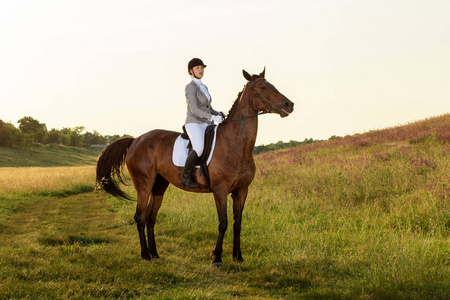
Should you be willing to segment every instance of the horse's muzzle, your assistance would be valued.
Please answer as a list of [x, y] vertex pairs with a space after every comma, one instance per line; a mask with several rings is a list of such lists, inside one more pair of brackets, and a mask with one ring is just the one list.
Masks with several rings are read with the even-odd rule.
[[292, 101], [288, 100], [287, 99], [283, 105], [277, 106], [277, 111], [282, 118], [286, 117], [287, 116], [291, 113], [293, 112], [293, 108], [294, 104]]

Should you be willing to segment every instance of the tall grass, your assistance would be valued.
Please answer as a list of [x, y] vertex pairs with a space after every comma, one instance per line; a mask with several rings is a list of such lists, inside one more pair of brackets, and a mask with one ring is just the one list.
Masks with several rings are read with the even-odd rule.
[[95, 183], [95, 166], [82, 166], [80, 167], [34, 167], [12, 168], [8, 167], [0, 168], [0, 221], [3, 220], [12, 213], [16, 212], [19, 208], [28, 206], [31, 200], [37, 201], [37, 197], [43, 196], [60, 197], [93, 191]]
[[[447, 299], [450, 295], [450, 200], [450, 141], [447, 136], [450, 114], [404, 126], [279, 151], [256, 155], [257, 173], [248, 197], [243, 219], [242, 239], [244, 256], [249, 262], [244, 268], [250, 275], [239, 274], [241, 282], [250, 294], [256, 286], [268, 290], [280, 297], [332, 298], [419, 299]], [[161, 255], [181, 258], [201, 255], [205, 262], [217, 236], [215, 207], [211, 196], [186, 193], [170, 187], [158, 217], [156, 230]], [[230, 254], [232, 250], [232, 231], [228, 230], [225, 240], [224, 252]], [[128, 209], [120, 210], [124, 217], [133, 209], [129, 203]], [[232, 264], [231, 257], [225, 255], [225, 264]], [[229, 200], [229, 216], [231, 216], [231, 200]], [[185, 272], [181, 267], [177, 275]]]
[[372, 132], [261, 155], [257, 157], [258, 173], [252, 189], [249, 207], [254, 196], [256, 204], [275, 214], [281, 210], [283, 217], [271, 218], [267, 216], [263, 234], [267, 237], [272, 233], [283, 253], [292, 253], [289, 257], [290, 264], [303, 274], [309, 263], [317, 261], [315, 274], [324, 272], [322, 276], [324, 286], [346, 286], [348, 280], [355, 287], [371, 295], [393, 298], [401, 297], [412, 298], [428, 297], [444, 298], [450, 294], [450, 239], [450, 115], [443, 116], [405, 126]]
[[[0, 236], [6, 243], [0, 246], [0, 297], [11, 298], [147, 298], [170, 299], [226, 299], [234, 297], [257, 299], [447, 299], [450, 295], [450, 176], [450, 141], [447, 134], [450, 115], [444, 116], [393, 128], [311, 144], [306, 146], [256, 155], [257, 173], [250, 190], [243, 216], [242, 249], [246, 264], [232, 262], [232, 231], [230, 225], [224, 240], [224, 268], [211, 268], [209, 255], [217, 237], [217, 215], [212, 195], [188, 193], [169, 186], [156, 223], [156, 240], [161, 259], [149, 264], [140, 261], [138, 237], [133, 217], [136, 202], [116, 199], [99, 193], [91, 193], [64, 198], [42, 197], [32, 207], [11, 214]], [[34, 186], [19, 193], [34, 195]], [[75, 175], [91, 182], [94, 175]], [[130, 195], [136, 195], [133, 186], [124, 187]], [[19, 221], [31, 220], [20, 228]], [[231, 217], [231, 198], [227, 206]], [[65, 190], [62, 184], [53, 190]]]
[[80, 167], [34, 167], [12, 168], [0, 168], [0, 195], [17, 194], [15, 195], [32, 194], [42, 194], [73, 189], [78, 186], [88, 185], [93, 187], [95, 180], [95, 166], [82, 166]]

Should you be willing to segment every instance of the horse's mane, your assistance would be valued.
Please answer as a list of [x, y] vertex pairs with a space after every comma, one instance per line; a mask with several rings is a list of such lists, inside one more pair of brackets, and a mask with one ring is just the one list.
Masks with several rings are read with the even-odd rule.
[[[244, 89], [240, 92], [238, 94], [237, 98], [234, 102], [225, 119], [223, 120], [227, 120], [229, 117], [234, 111], [238, 105], [240, 99], [242, 94], [244, 91], [246, 86], [244, 86]], [[257, 79], [262, 77], [258, 75], [257, 75], [252, 75], [252, 80], [256, 80]]]
[[227, 120], [231, 114], [235, 111], [239, 103], [239, 99], [240, 99], [242, 94], [244, 90], [240, 91], [242, 92], [239, 92], [237, 97], [229, 111], [225, 119], [223, 120]]

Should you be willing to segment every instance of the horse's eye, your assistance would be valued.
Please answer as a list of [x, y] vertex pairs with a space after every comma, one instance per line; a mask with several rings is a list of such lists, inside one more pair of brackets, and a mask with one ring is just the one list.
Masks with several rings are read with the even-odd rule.
[[264, 86], [262, 86], [261, 89], [264, 90], [267, 88]]

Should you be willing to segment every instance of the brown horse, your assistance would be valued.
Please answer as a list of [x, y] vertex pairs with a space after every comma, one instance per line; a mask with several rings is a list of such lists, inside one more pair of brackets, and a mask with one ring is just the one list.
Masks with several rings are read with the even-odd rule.
[[[175, 166], [172, 161], [172, 154], [174, 142], [180, 133], [162, 130], [153, 130], [135, 139], [131, 138], [123, 138], [106, 147], [98, 159], [96, 179], [99, 187], [111, 195], [129, 198], [118, 186], [118, 182], [114, 178], [123, 183], [122, 176], [122, 166], [125, 161], [137, 193], [137, 206], [135, 215], [140, 241], [142, 259], [149, 260], [159, 257], [156, 249], [154, 227], [158, 211], [160, 209], [165, 191], [170, 183], [181, 189], [199, 193], [213, 193], [217, 209], [219, 225], [219, 233], [216, 246], [211, 255], [214, 259], [213, 265], [222, 266], [223, 238], [228, 226], [227, 215], [227, 197], [230, 193], [233, 200], [233, 229], [234, 233], [233, 248], [233, 259], [239, 262], [243, 261], [240, 245], [240, 237], [242, 214], [249, 187], [255, 175], [255, 163], [253, 157], [253, 151], [256, 140], [259, 114], [268, 113], [277, 113], [282, 117], [288, 116], [293, 110], [293, 103], [284, 96], [271, 84], [264, 79], [265, 70], [259, 75], [250, 75], [244, 69], [243, 73], [248, 82], [231, 108], [227, 118], [218, 126], [215, 149], [208, 168], [210, 177], [210, 185], [208, 186], [204, 177], [196, 170], [196, 181], [199, 188], [191, 189], [181, 187], [181, 180], [183, 168]], [[145, 233], [145, 226], [147, 226], [148, 242]]]

